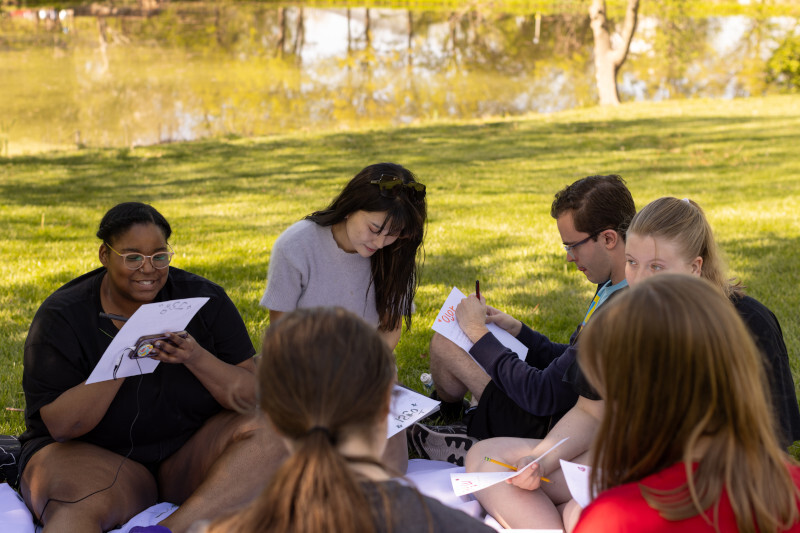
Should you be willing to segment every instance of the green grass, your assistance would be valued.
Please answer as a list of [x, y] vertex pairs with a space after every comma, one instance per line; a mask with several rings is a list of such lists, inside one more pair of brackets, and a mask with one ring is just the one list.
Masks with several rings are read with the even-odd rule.
[[[152, 203], [169, 219], [174, 229], [175, 264], [224, 285], [242, 313], [256, 347], [269, 320], [257, 303], [264, 287], [271, 246], [281, 231], [312, 210], [323, 207], [349, 178], [367, 164], [388, 160], [410, 167], [428, 187], [430, 216], [425, 243], [425, 261], [412, 330], [405, 333], [397, 349], [402, 381], [420, 390], [419, 374], [428, 368], [429, 325], [453, 284], [468, 292], [479, 277], [485, 298], [558, 341], [566, 341], [594, 288], [566, 262], [549, 206], [556, 191], [578, 178], [597, 173], [620, 173], [627, 181], [639, 207], [664, 194], [695, 199], [705, 208], [734, 274], [741, 277], [750, 293], [771, 308], [781, 321], [796, 378], [800, 369], [800, 322], [796, 318], [800, 280], [800, 156], [800, 95], [727, 101], [692, 100], [586, 109], [508, 120], [433, 124], [429, 126], [246, 139], [214, 140], [130, 149], [107, 149], [0, 158], [0, 256], [3, 262], [0, 271], [0, 407], [25, 407], [21, 386], [23, 344], [32, 316], [45, 297], [63, 283], [98, 265], [96, 227], [104, 211], [120, 201], [137, 200]], [[20, 433], [24, 426], [22, 413], [2, 410], [0, 433]]]

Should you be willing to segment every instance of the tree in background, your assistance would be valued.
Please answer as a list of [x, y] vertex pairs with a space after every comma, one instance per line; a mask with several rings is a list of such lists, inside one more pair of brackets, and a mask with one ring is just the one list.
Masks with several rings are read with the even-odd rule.
[[794, 93], [800, 92], [800, 35], [793, 35], [786, 38], [780, 46], [775, 51], [767, 63], [767, 82], [789, 92]]
[[594, 58], [596, 73], [596, 80], [600, 103], [602, 105], [616, 105], [620, 103], [617, 85], [617, 73], [625, 61], [636, 27], [638, 14], [639, 0], [627, 0], [625, 17], [621, 33], [622, 41], [618, 47], [613, 47], [605, 0], [592, 0], [589, 10], [590, 23], [594, 38]]

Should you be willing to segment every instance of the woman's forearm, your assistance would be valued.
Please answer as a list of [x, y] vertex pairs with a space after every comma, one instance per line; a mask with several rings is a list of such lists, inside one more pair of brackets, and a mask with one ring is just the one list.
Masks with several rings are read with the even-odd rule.
[[41, 408], [40, 413], [43, 421], [52, 437], [59, 443], [82, 436], [95, 428], [105, 414], [125, 379], [121, 378], [87, 385], [84, 382], [63, 392], [57, 399]]
[[206, 356], [193, 359], [184, 363], [187, 367], [221, 405], [227, 409], [234, 410], [250, 409], [256, 406], [256, 390], [257, 386], [255, 374], [256, 369], [254, 359], [250, 358], [236, 365], [228, 364], [207, 352]]

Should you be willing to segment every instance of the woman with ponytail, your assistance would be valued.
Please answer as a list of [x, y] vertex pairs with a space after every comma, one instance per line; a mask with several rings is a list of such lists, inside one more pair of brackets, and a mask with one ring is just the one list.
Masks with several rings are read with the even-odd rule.
[[212, 533], [255, 533], [268, 532], [295, 533], [415, 531], [467, 533], [474, 531], [491, 532], [489, 528], [465, 514], [424, 496], [413, 489], [392, 480], [379, 459], [386, 445], [387, 420], [395, 376], [395, 363], [391, 350], [374, 328], [352, 313], [340, 308], [304, 308], [287, 313], [266, 331], [258, 372], [261, 408], [290, 451], [290, 456], [261, 495], [244, 510], [208, 525], [197, 524], [194, 531]]
[[770, 403], [780, 443], [784, 449], [800, 438], [800, 414], [787, 351], [780, 325], [775, 315], [763, 304], [745, 293], [741, 283], [731, 279], [727, 274], [711, 228], [701, 207], [692, 200], [669, 197], [662, 197], [648, 204], [634, 216], [628, 229], [626, 244], [626, 279], [631, 287], [653, 275], [668, 272], [685, 273], [703, 278], [729, 299], [749, 330], [761, 355], [768, 378]]

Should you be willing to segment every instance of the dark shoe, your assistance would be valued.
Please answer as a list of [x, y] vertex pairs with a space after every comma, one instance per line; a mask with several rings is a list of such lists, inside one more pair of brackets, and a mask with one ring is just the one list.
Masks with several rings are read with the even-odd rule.
[[430, 423], [438, 418], [445, 424], [450, 424], [462, 421], [464, 412], [470, 407], [469, 402], [465, 399], [455, 402], [448, 402], [442, 401], [438, 395], [437, 391], [434, 390], [430, 395], [431, 399], [440, 401], [439, 411], [422, 421]]
[[460, 466], [464, 466], [464, 461], [467, 452], [477, 440], [466, 435], [466, 425], [458, 424], [443, 426], [430, 426], [420, 423], [416, 423], [409, 429], [409, 437], [415, 450], [422, 458], [427, 459], [445, 461]]

